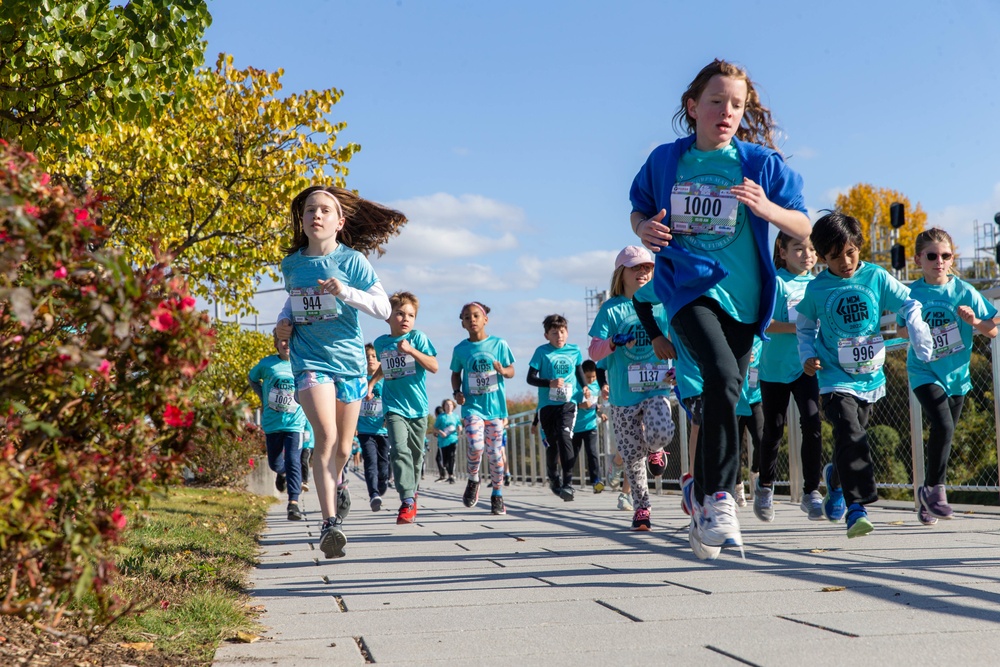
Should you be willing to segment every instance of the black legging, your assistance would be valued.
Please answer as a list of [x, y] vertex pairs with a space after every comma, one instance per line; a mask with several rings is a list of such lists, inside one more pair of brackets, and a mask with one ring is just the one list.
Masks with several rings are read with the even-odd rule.
[[777, 477], [777, 463], [780, 440], [784, 431], [790, 396], [794, 398], [800, 414], [800, 424], [802, 436], [801, 449], [803, 480], [803, 492], [807, 495], [818, 489], [821, 475], [822, 460], [821, 421], [819, 407], [819, 387], [817, 377], [803, 373], [791, 383], [760, 381], [764, 420], [763, 438], [761, 443], [760, 472], [760, 485], [772, 486]]
[[[758, 402], [750, 405], [751, 415], [738, 415], [738, 439], [741, 462], [743, 457], [743, 448], [744, 432], [749, 433], [753, 451], [752, 456], [748, 462], [751, 474], [759, 472], [761, 452], [761, 444], [764, 422], [762, 404]], [[742, 481], [741, 469], [743, 465], [739, 465], [737, 469], [737, 482]]]
[[912, 389], [920, 403], [923, 411], [929, 422], [929, 437], [926, 444], [925, 479], [924, 486], [933, 486], [945, 483], [948, 463], [955, 427], [960, 417], [964, 404], [964, 395], [948, 396], [943, 388], [936, 384], [926, 384]]
[[452, 444], [438, 449], [439, 450], [444, 468], [447, 473], [448, 477], [453, 477], [456, 457], [456, 445]]
[[720, 491], [734, 493], [739, 463], [738, 425], [735, 410], [748, 366], [757, 324], [739, 322], [728, 315], [717, 301], [708, 297], [701, 297], [682, 307], [674, 316], [671, 323], [680, 340], [696, 362], [703, 378], [703, 422], [700, 428], [693, 476], [698, 497]]

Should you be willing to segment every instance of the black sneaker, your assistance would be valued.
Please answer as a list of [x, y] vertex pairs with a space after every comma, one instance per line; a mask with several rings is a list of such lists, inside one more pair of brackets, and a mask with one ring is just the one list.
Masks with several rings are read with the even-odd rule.
[[575, 497], [575, 490], [569, 485], [565, 485], [558, 491], [558, 495], [565, 501], [573, 501]]
[[511, 484], [512, 478], [511, 474], [509, 473], [505, 473], [504, 478], [504, 484], [505, 486], [509, 486]]
[[287, 519], [291, 521], [299, 521], [304, 519], [304, 516], [299, 507], [298, 503], [290, 502], [287, 506]]
[[550, 481], [550, 488], [554, 494], [561, 497], [562, 493], [561, 493], [563, 486], [558, 480], [554, 479]]
[[341, 522], [347, 518], [351, 508], [351, 496], [346, 483], [338, 488], [336, 494], [336, 500], [337, 504], [336, 515], [339, 521]]
[[469, 480], [463, 496], [463, 502], [465, 506], [471, 508], [475, 506], [478, 503], [480, 482], [478, 481]]
[[280, 473], [276, 475], [275, 482], [275, 486], [278, 492], [281, 493], [285, 492], [286, 488], [286, 477], [284, 473]]
[[491, 495], [491, 513], [494, 515], [505, 515], [506, 511], [503, 496], [497, 495]]
[[321, 533], [319, 547], [327, 559], [344, 557], [346, 555], [345, 548], [347, 542], [347, 538], [342, 529], [342, 521], [338, 518], [329, 518], [324, 521]]
[[453, 484], [457, 483], [456, 482], [455, 478], [453, 476], [448, 478], [448, 483]]

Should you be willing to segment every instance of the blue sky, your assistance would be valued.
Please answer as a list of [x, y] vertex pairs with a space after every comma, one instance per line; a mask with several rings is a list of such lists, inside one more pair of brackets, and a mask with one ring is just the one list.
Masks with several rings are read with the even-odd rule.
[[[814, 211], [832, 206], [836, 194], [861, 181], [899, 190], [928, 211], [928, 223], [948, 229], [965, 255], [973, 255], [973, 219], [989, 223], [1000, 208], [1000, 38], [1000, 4], [991, 0], [809, 3], [718, 0], [712, 3], [555, 1], [211, 0], [206, 62], [220, 52], [233, 53], [237, 67], [283, 68], [285, 92], [335, 87], [345, 92], [330, 118], [348, 123], [340, 138], [363, 147], [349, 165], [348, 187], [407, 212], [411, 223], [374, 264], [387, 290], [410, 289], [422, 299], [417, 325], [433, 339], [445, 368], [464, 333], [458, 322], [460, 305], [474, 298], [493, 308], [488, 332], [508, 339], [519, 363], [508, 393], [523, 394], [530, 389], [523, 380], [533, 348], [543, 343], [541, 320], [555, 311], [570, 319], [570, 341], [586, 346], [585, 290], [607, 287], [617, 250], [636, 241], [628, 224], [630, 182], [652, 148], [677, 137], [670, 123], [683, 91], [699, 69], [717, 56], [745, 65], [783, 132], [781, 147], [790, 165], [804, 176], [806, 204]], [[430, 380], [432, 404], [451, 392], [445, 370]], [[280, 294], [259, 297], [260, 321], [273, 321]], [[388, 330], [387, 325], [368, 318], [362, 322], [368, 340]]]

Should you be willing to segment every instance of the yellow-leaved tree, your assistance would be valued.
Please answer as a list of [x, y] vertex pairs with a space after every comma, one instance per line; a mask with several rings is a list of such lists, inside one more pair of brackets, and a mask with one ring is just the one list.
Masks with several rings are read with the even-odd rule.
[[199, 395], [203, 400], [218, 400], [229, 392], [248, 403], [252, 409], [260, 408], [260, 402], [249, 386], [248, 373], [261, 359], [276, 353], [271, 334], [245, 329], [235, 322], [215, 322], [216, 340], [212, 353], [211, 362], [198, 377], [195, 384]]
[[189, 277], [193, 293], [225, 304], [230, 311], [247, 314], [263, 273], [277, 278], [276, 268], [291, 237], [288, 208], [293, 195], [311, 184], [344, 184], [345, 166], [359, 146], [351, 143], [337, 147], [337, 135], [347, 124], [330, 122], [326, 117], [343, 93], [335, 88], [280, 97], [282, 70], [271, 72], [253, 68], [235, 69], [232, 56], [220, 54], [214, 69], [200, 69], [184, 81], [186, 103], [181, 110], [167, 109], [147, 125], [114, 121], [99, 132], [78, 137], [82, 149], [58, 167], [70, 178], [82, 179], [110, 198], [103, 210], [102, 224], [110, 229], [112, 242], [126, 250], [134, 263], [144, 266], [154, 264], [154, 248], [174, 255], [172, 269]]
[[890, 205], [895, 202], [903, 204], [905, 215], [905, 224], [898, 231], [898, 242], [904, 246], [908, 260], [914, 256], [916, 236], [926, 227], [927, 215], [918, 201], [914, 207], [906, 195], [892, 189], [878, 187], [865, 183], [853, 185], [847, 193], [838, 195], [835, 203], [837, 210], [857, 218], [862, 226], [865, 240], [861, 249], [861, 259], [880, 264], [888, 268], [890, 259], [888, 254], [873, 258], [871, 254], [873, 233], [872, 226], [873, 220], [883, 236], [887, 236], [887, 230], [891, 230], [890, 219]]

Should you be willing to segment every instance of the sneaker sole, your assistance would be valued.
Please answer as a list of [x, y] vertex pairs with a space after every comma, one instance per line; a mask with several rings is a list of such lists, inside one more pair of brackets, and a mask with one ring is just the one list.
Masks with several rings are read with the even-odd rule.
[[689, 528], [689, 543], [693, 552], [699, 560], [715, 560], [721, 552], [721, 547], [710, 547], [705, 545], [699, 541], [696, 535], [697, 529], [693, 520]]
[[[925, 502], [923, 495], [918, 493], [918, 499], [920, 504], [929, 516], [938, 519], [950, 520], [953, 518], [953, 514], [940, 514], [933, 511], [929, 504]], [[933, 523], [928, 523], [924, 525], [933, 525]]]
[[848, 538], [854, 538], [864, 536], [874, 531], [874, 525], [866, 518], [860, 518], [848, 529], [847, 534]]
[[381, 498], [371, 500], [370, 505], [372, 512], [378, 512], [381, 510], [382, 502]]
[[559, 497], [566, 502], [573, 501], [575, 498], [575, 494], [571, 493], [564, 493], [560, 490]]
[[287, 520], [292, 521], [299, 521], [303, 520], [304, 516], [299, 513], [299, 514], [288, 513], [287, 518]]
[[637, 526], [633, 525], [631, 528], [632, 531], [637, 532], [651, 532], [651, 526], [647, 526], [643, 525]]
[[340, 558], [346, 555], [345, 549], [347, 542], [346, 535], [341, 531], [337, 529], [331, 529], [320, 542], [320, 549], [324, 554], [326, 559]]

